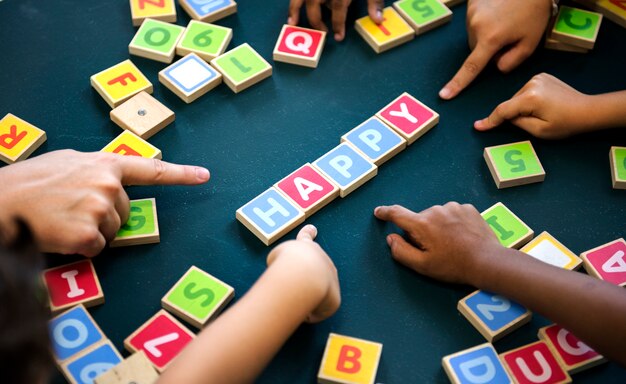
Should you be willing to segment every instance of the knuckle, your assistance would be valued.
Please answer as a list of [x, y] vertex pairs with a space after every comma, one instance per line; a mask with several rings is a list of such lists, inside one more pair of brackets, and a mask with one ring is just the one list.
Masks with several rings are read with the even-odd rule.
[[152, 159], [152, 164], [154, 171], [154, 177], [155, 181], [160, 181], [164, 178], [167, 171], [167, 167], [165, 163], [160, 160], [156, 159]]
[[463, 65], [463, 69], [467, 72], [473, 74], [478, 74], [479, 70], [480, 71], [479, 67], [475, 62], [471, 61], [466, 61]]
[[96, 219], [101, 220], [105, 218], [108, 215], [111, 205], [108, 199], [98, 194], [90, 195], [86, 202], [91, 213]]

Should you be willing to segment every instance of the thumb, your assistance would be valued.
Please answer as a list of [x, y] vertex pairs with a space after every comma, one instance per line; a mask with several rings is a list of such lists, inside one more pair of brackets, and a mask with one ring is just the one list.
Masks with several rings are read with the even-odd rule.
[[393, 259], [409, 268], [419, 272], [420, 270], [419, 266], [423, 257], [423, 252], [407, 242], [404, 238], [397, 234], [390, 234], [387, 238], [387, 242], [390, 248]]

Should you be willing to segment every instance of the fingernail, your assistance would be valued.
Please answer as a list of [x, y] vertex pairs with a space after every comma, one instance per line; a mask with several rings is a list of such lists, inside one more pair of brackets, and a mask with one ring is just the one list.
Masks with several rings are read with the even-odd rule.
[[293, 21], [292, 17], [289, 17], [287, 21], [287, 24], [291, 25]]
[[391, 247], [393, 243], [393, 239], [391, 235], [390, 235], [386, 237], [386, 241], [389, 247]]
[[338, 41], [342, 41], [343, 39], [343, 35], [340, 33], [335, 33], [334, 36], [335, 40]]
[[440, 98], [448, 100], [451, 96], [451, 91], [446, 87], [444, 87], [444, 88], [440, 90], [439, 95]]
[[379, 10], [377, 12], [377, 17], [380, 21], [382, 18], [382, 12], [383, 11]]
[[196, 178], [200, 181], [205, 181], [209, 180], [210, 174], [210, 173], [208, 170], [208, 169], [200, 167], [196, 167]]
[[376, 207], [374, 210], [374, 215], [377, 215], [378, 212], [380, 207]]

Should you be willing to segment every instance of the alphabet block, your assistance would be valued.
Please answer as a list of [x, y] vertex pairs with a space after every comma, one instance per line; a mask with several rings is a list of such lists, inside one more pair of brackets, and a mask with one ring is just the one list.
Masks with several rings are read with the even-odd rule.
[[162, 159], [162, 154], [160, 150], [130, 131], [124, 131], [100, 151], [104, 152], [113, 153], [125, 156], [136, 156], [140, 157]]
[[49, 321], [49, 329], [53, 354], [58, 365], [89, 347], [101, 342], [106, 339], [102, 331], [83, 305], [78, 305], [73, 308], [55, 317]]
[[112, 341], [107, 340], [89, 348], [61, 365], [61, 370], [70, 384], [92, 384], [95, 378], [111, 369], [122, 361], [122, 357], [111, 342]]
[[0, 120], [0, 159], [8, 164], [12, 164], [17, 161], [23, 160], [30, 156], [37, 148], [46, 141], [46, 133], [42, 130], [10, 113], [8, 113], [5, 117]]
[[622, 287], [626, 287], [626, 241], [622, 238], [616, 240], [582, 253], [581, 257], [584, 263], [584, 267], [588, 274]]
[[573, 374], [600, 364], [607, 361], [604, 357], [596, 352], [584, 343], [580, 341], [577, 337], [559, 325], [554, 324], [539, 329], [538, 336], [550, 349], [560, 364], [568, 373]]
[[514, 143], [484, 148], [484, 158], [498, 189], [528, 184], [532, 183], [541, 182], [545, 179], [545, 172], [540, 162], [530, 141]]
[[92, 86], [105, 100], [109, 104], [111, 108], [115, 108], [139, 92], [145, 91], [151, 94], [153, 90], [153, 86], [150, 82], [129, 59], [122, 62], [96, 74], [90, 77], [90, 81]]
[[130, 0], [131, 15], [133, 26], [137, 26], [141, 25], [145, 18], [149, 18], [166, 22], [176, 22], [177, 16], [174, 0]]
[[375, 115], [398, 132], [401, 136], [405, 138], [410, 145], [427, 132], [439, 122], [439, 115], [434, 111], [409, 94], [405, 92], [381, 110]]
[[534, 234], [533, 230], [503, 204], [500, 201], [480, 214], [494, 232], [503, 246], [510, 248], [518, 249], [532, 238]]
[[156, 202], [154, 198], [149, 199], [130, 200], [130, 213], [128, 221], [121, 227], [113, 241], [110, 242], [109, 247], [115, 247], [159, 243], [160, 239], [156, 206]]
[[304, 212], [299, 209], [275, 188], [273, 186], [237, 210], [236, 214], [236, 218], [262, 241], [268, 246], [300, 224], [304, 222], [305, 218]]
[[407, 22], [391, 7], [383, 8], [383, 21], [379, 26], [368, 16], [363, 17], [355, 21], [355, 29], [372, 48], [377, 53], [381, 53], [412, 40], [415, 36], [415, 32]]
[[612, 181], [612, 185], [614, 189], [626, 189], [626, 147], [618, 147], [612, 146], [609, 155], [610, 159], [611, 173]]
[[547, 232], [544, 231], [521, 249], [521, 251], [539, 260], [554, 266], [570, 270], [575, 270], [579, 268], [582, 263], [582, 260], [556, 239]]
[[297, 170], [277, 183], [275, 187], [292, 201], [300, 210], [304, 212], [306, 219], [339, 196], [339, 187], [330, 181], [308, 163]]
[[198, 98], [217, 86], [222, 83], [222, 75], [213, 68], [194, 53], [191, 53], [159, 72], [159, 79], [161, 83], [187, 103], [191, 103]]
[[499, 359], [494, 347], [489, 343], [486, 343], [446, 356], [442, 360], [443, 368], [451, 382], [455, 384], [503, 384], [512, 382], [510, 378]]
[[335, 184], [339, 186], [340, 192], [340, 196], [343, 198], [374, 177], [377, 173], [378, 167], [367, 159], [348, 143], [343, 143], [318, 159], [313, 164], [321, 173]]
[[48, 291], [50, 308], [53, 313], [56, 313], [79, 304], [89, 307], [104, 303], [104, 295], [98, 278], [91, 260], [84, 260], [76, 262], [42, 271], [43, 283]]
[[184, 326], [171, 315], [161, 309], [160, 311], [124, 340], [125, 348], [132, 353], [142, 350], [155, 368], [160, 372], [164, 371], [170, 363], [195, 336], [195, 335]]
[[185, 29], [184, 27], [169, 23], [151, 19], [146, 19], [136, 33], [129, 46], [129, 53], [138, 56], [166, 63], [171, 63], [175, 55], [175, 49]]
[[457, 308], [468, 320], [488, 341], [493, 342], [529, 322], [532, 316], [531, 312], [517, 303], [510, 300], [502, 296], [479, 290], [473, 293], [459, 301]]
[[394, 7], [398, 12], [411, 26], [415, 30], [415, 34], [419, 35], [442, 25], [448, 22], [452, 19], [452, 11], [440, 0], [401, 0], [393, 3]]
[[204, 60], [208, 62], [213, 59], [224, 53], [232, 38], [232, 29], [212, 24], [202, 22], [195, 20], [190, 20], [188, 25], [176, 48], [176, 54], [180, 56], [184, 56], [190, 53], [195, 53]]
[[565, 6], [561, 6], [551, 34], [552, 38], [571, 45], [587, 49], [593, 49], [602, 20], [602, 14]]
[[330, 333], [328, 339], [318, 375], [318, 383], [331, 384], [373, 384], [375, 380], [383, 345], [382, 344], [361, 339]]
[[317, 30], [288, 25], [284, 25], [282, 29], [273, 52], [273, 60], [277, 61], [314, 68], [318, 65], [324, 46], [326, 36], [326, 32]]
[[158, 380], [159, 376], [143, 351], [138, 351], [127, 358], [117, 365], [106, 372], [100, 375], [94, 380], [94, 384], [153, 384]]
[[140, 92], [121, 105], [112, 110], [110, 113], [111, 120], [123, 129], [130, 131], [145, 140], [149, 138], [171, 123], [175, 120], [175, 113], [146, 92]]
[[167, 293], [161, 300], [162, 307], [178, 316], [199, 329], [215, 318], [232, 299], [235, 293], [232, 287], [218, 279], [196, 267], [192, 266], [181, 278]]
[[224, 81], [232, 91], [236, 93], [240, 92], [272, 75], [272, 66], [248, 44], [245, 43], [237, 47], [214, 59], [209, 63], [224, 75]]
[[237, 5], [235, 1], [231, 0], [179, 0], [179, 3], [192, 19], [194, 19], [210, 23], [218, 20], [237, 12]]
[[348, 142], [351, 144], [375, 164], [379, 166], [406, 148], [407, 141], [384, 123], [376, 117], [372, 117], [346, 134], [341, 138], [341, 142]]
[[550, 49], [564, 52], [583, 53], [588, 53], [589, 51], [588, 49], [582, 48], [565, 43], [553, 38], [549, 35], [550, 36], [546, 36], [544, 47]]
[[505, 368], [517, 384], [546, 384], [571, 383], [571, 378], [567, 372], [561, 367], [545, 342], [538, 341], [516, 349], [500, 354], [500, 358]]
[[595, 5], [594, 9], [598, 12], [602, 13], [606, 18], [625, 28], [626, 28], [626, 0], [595, 0]]

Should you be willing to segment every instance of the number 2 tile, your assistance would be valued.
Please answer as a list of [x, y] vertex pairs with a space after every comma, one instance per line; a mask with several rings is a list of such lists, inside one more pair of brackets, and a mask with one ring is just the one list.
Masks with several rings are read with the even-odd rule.
[[495, 341], [530, 321], [532, 315], [531, 312], [517, 303], [502, 296], [479, 290], [473, 293], [459, 301], [457, 308], [486, 339], [491, 342]]

